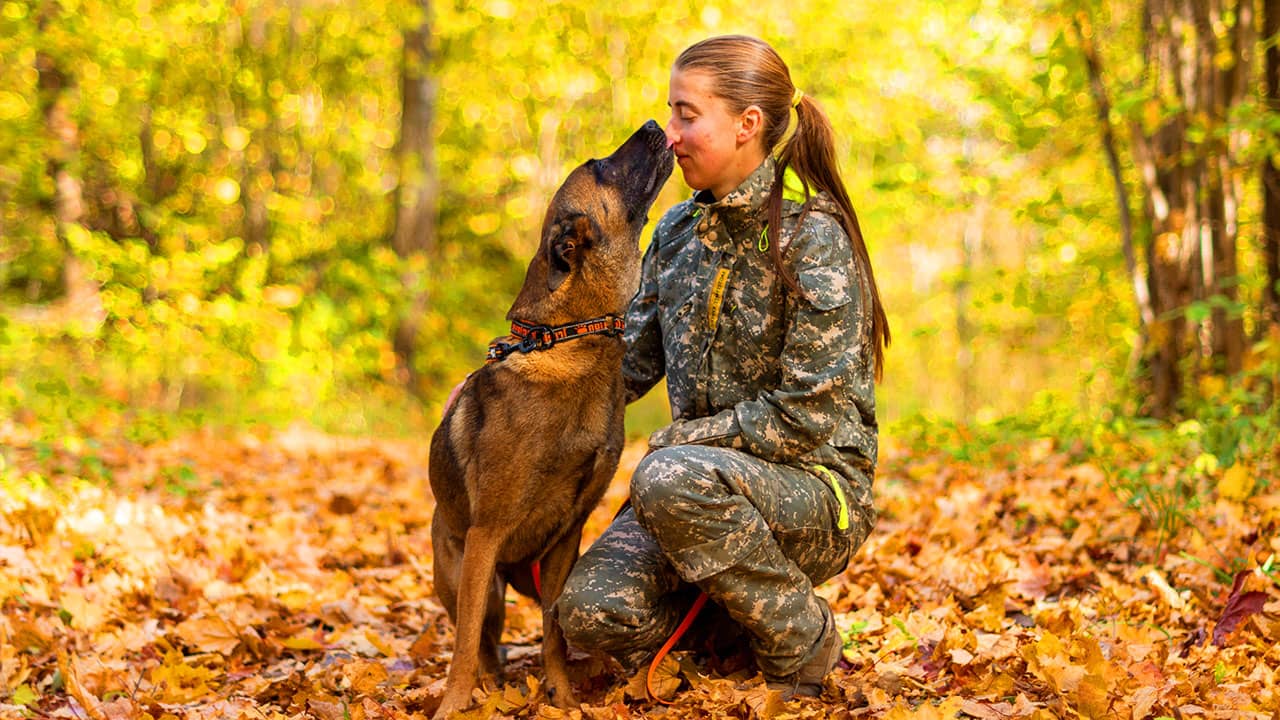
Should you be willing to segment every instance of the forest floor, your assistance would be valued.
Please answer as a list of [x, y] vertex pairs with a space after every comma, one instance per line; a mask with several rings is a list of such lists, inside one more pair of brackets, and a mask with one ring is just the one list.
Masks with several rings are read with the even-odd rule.
[[[477, 690], [477, 705], [459, 717], [571, 718], [813, 718], [1276, 717], [1279, 712], [1280, 606], [1275, 558], [1280, 552], [1280, 489], [1275, 485], [1190, 498], [1138, 492], [1143, 478], [1106, 471], [1082, 452], [1047, 440], [1023, 441], [971, 461], [902, 446], [886, 439], [875, 490], [881, 521], [845, 572], [821, 586], [846, 639], [842, 666], [829, 676], [823, 697], [782, 703], [750, 670], [718, 675], [691, 654], [674, 653], [660, 674], [675, 703], [666, 707], [645, 697], [642, 679], [620, 676], [612, 662], [575, 651], [573, 669], [582, 705], [567, 712], [551, 706], [539, 681], [540, 615], [532, 601], [509, 594], [505, 641], [510, 648], [504, 685]], [[333, 437], [301, 428], [239, 433], [208, 431], [145, 446], [94, 437], [42, 442], [32, 427], [0, 419], [0, 716], [68, 718], [428, 718], [439, 702], [454, 634], [433, 593], [426, 443]], [[633, 446], [585, 532], [588, 541], [599, 534], [625, 494], [626, 479], [644, 448]]]

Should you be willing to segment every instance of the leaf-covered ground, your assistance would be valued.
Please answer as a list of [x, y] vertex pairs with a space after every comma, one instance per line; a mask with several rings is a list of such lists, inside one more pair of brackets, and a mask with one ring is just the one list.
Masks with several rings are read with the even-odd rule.
[[[453, 631], [432, 595], [426, 444], [329, 437], [301, 429], [234, 436], [209, 432], [149, 446], [85, 439], [39, 442], [29, 426], [0, 423], [0, 716], [76, 718], [412, 718], [429, 716], [439, 702]], [[846, 635], [845, 664], [830, 676], [823, 698], [782, 703], [745, 670], [726, 676], [709, 672], [700, 657], [676, 652], [664, 671], [666, 686], [680, 684], [671, 708], [648, 701], [636, 679], [618, 676], [612, 664], [581, 652], [572, 657], [583, 706], [566, 713], [549, 706], [538, 680], [539, 619], [532, 601], [508, 598], [506, 684], [477, 691], [478, 705], [464, 717], [627, 718], [646, 716], [822, 718], [1277, 717], [1280, 605], [1274, 581], [1280, 496], [1273, 484], [1169, 510], [1133, 494], [1118, 497], [1115, 480], [1083, 455], [1040, 440], [1009, 448], [1005, 459], [966, 463], [886, 443], [877, 484], [881, 523], [845, 573], [822, 586]], [[626, 477], [643, 449], [629, 448], [615, 485], [586, 530], [596, 537], [624, 494]]]

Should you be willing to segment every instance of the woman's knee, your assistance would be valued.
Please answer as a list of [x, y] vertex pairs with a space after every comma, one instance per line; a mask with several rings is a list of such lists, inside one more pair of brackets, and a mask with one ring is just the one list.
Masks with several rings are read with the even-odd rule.
[[634, 471], [630, 483], [631, 501], [639, 517], [653, 517], [679, 513], [694, 498], [706, 494], [707, 474], [685, 446], [658, 448], [641, 460]]
[[624, 641], [635, 632], [635, 619], [630, 617], [635, 611], [628, 601], [617, 592], [611, 593], [592, 583], [588, 573], [573, 572], [570, 576], [556, 602], [557, 618], [567, 641], [575, 646], [609, 648], [615, 638]]

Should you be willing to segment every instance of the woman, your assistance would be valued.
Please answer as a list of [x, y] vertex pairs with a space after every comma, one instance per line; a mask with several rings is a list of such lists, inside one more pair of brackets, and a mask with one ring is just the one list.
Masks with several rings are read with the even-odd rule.
[[644, 665], [676, 628], [699, 590], [743, 628], [760, 671], [783, 694], [820, 695], [823, 677], [838, 661], [842, 642], [828, 606], [813, 587], [842, 571], [875, 522], [871, 491], [877, 448], [874, 391], [889, 333], [858, 223], [836, 166], [831, 125], [817, 104], [794, 87], [785, 64], [769, 45], [751, 37], [725, 36], [701, 41], [682, 52], [671, 71], [667, 136], [693, 197], [664, 214], [643, 259], [641, 286], [626, 316], [624, 375], [630, 401], [642, 396], [665, 376], [674, 421], [650, 436], [650, 451], [631, 477], [631, 503], [576, 564], [556, 608], [567, 638], [574, 645], [604, 649], [630, 669]]

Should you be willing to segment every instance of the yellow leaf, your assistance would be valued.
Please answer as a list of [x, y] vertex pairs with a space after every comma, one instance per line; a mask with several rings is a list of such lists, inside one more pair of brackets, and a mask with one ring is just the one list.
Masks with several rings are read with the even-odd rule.
[[216, 670], [188, 665], [181, 653], [176, 650], [169, 650], [165, 655], [163, 664], [150, 670], [149, 679], [155, 687], [153, 692], [158, 701], [171, 703], [188, 703], [208, 695], [212, 690], [209, 683], [221, 674]]
[[1226, 499], [1236, 501], [1244, 501], [1252, 495], [1254, 488], [1255, 480], [1250, 472], [1240, 463], [1236, 463], [1224, 472], [1217, 486], [1219, 496]]
[[282, 641], [282, 645], [287, 648], [297, 650], [316, 650], [323, 649], [324, 645], [318, 641], [313, 637], [305, 635], [298, 635], [286, 639]]
[[1075, 663], [1067, 653], [1058, 637], [1052, 633], [1046, 632], [1042, 638], [1034, 644], [1023, 648], [1021, 654], [1028, 664], [1028, 669], [1035, 675], [1045, 681], [1058, 693], [1070, 693], [1075, 691], [1086, 674], [1086, 668]]
[[227, 621], [219, 617], [197, 616], [182, 622], [176, 629], [179, 636], [189, 645], [203, 652], [210, 652], [229, 656], [240, 642], [238, 634]]
[[0, 91], [0, 120], [12, 120], [23, 117], [29, 112], [30, 106], [20, 94], [8, 91]]
[[356, 660], [342, 666], [342, 673], [349, 683], [351, 688], [359, 695], [373, 694], [380, 683], [384, 682], [388, 677], [387, 671], [383, 665], [377, 662], [365, 660]]
[[1156, 687], [1146, 686], [1138, 688], [1134, 693], [1131, 699], [1132, 705], [1132, 717], [1136, 720], [1140, 720], [1147, 717], [1158, 699], [1158, 691]]
[[1104, 676], [1091, 674], [1084, 677], [1078, 686], [1076, 692], [1076, 700], [1080, 711], [1086, 717], [1102, 718], [1106, 716], [1109, 704], [1107, 683]]
[[16, 688], [13, 692], [10, 699], [13, 704], [23, 706], [35, 704], [39, 697], [32, 689], [29, 685], [24, 683]]
[[505, 713], [509, 713], [517, 709], [522, 708], [527, 704], [527, 698], [522, 689], [517, 686], [511, 685], [506, 685], [501, 694], [501, 701], [498, 706], [499, 710]]
[[958, 716], [964, 705], [964, 699], [957, 697], [945, 699], [940, 705], [936, 706], [929, 702], [922, 703], [914, 709], [900, 701], [883, 716], [887, 720], [949, 720]]
[[396, 653], [393, 647], [377, 633], [372, 628], [365, 631], [365, 639], [384, 656], [389, 657], [395, 657]]
[[566, 711], [552, 705], [543, 704], [539, 706], [535, 717], [539, 720], [561, 720], [570, 716]]
[[105, 716], [100, 709], [100, 702], [98, 698], [86, 690], [80, 682], [76, 668], [70, 657], [64, 649], [60, 647], [56, 650], [57, 666], [63, 677], [67, 693], [77, 700], [92, 720], [105, 720]]

